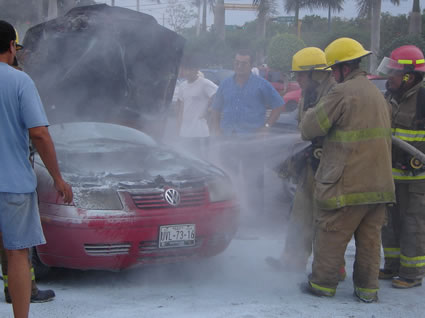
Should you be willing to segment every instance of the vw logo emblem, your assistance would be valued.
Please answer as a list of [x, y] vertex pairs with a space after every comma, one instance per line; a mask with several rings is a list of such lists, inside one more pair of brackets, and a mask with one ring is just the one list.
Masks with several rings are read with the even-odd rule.
[[180, 202], [180, 195], [178, 191], [174, 189], [170, 188], [171, 189], [166, 190], [164, 196], [166, 202], [172, 206], [177, 206]]

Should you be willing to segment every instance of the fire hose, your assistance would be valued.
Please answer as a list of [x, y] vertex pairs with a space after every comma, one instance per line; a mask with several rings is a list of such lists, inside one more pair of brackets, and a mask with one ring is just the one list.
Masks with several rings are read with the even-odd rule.
[[412, 156], [412, 157], [409, 163], [412, 168], [415, 169], [419, 169], [423, 167], [425, 163], [425, 154], [413, 146], [406, 142], [396, 137], [392, 136], [392, 144], [396, 146]]

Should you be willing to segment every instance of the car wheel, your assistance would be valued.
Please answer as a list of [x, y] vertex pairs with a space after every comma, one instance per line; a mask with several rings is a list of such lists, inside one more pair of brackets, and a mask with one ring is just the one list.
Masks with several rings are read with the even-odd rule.
[[285, 105], [285, 112], [291, 112], [296, 109], [298, 105], [296, 101], [292, 100], [290, 101], [288, 101]]
[[32, 266], [33, 266], [36, 279], [40, 279], [47, 276], [47, 275], [50, 271], [50, 267], [41, 262], [41, 261], [39, 258], [35, 246], [31, 251], [31, 256]]

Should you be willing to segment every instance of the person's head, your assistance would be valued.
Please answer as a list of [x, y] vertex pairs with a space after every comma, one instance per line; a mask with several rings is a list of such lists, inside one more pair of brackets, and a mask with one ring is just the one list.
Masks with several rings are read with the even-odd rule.
[[190, 82], [191, 82], [197, 79], [199, 70], [200, 64], [197, 57], [193, 55], [185, 55], [183, 59], [181, 65], [181, 73], [182, 77], [186, 79]]
[[364, 49], [362, 45], [357, 41], [353, 39], [349, 38], [339, 38], [332, 42], [326, 47], [325, 52], [328, 67], [332, 68], [332, 73], [338, 83], [343, 82], [348, 75], [355, 70], [358, 69], [362, 58], [371, 54], [371, 52]]
[[419, 48], [413, 45], [406, 45], [395, 49], [391, 53], [389, 58], [385, 57], [381, 62], [377, 70], [378, 74], [384, 75], [388, 77], [387, 84], [387, 89], [392, 92], [400, 92], [405, 91], [422, 81], [425, 71], [425, 61], [423, 53]]
[[321, 49], [314, 47], [310, 47], [299, 50], [293, 57], [292, 60], [292, 67], [291, 71], [295, 74], [296, 79], [302, 90], [304, 90], [308, 87], [310, 82], [314, 80], [315, 76], [314, 77], [315, 73], [319, 73], [329, 72], [324, 69], [327, 67], [325, 53]]
[[2, 61], [4, 61], [10, 65], [12, 65], [15, 57], [17, 48], [16, 45], [16, 32], [13, 26], [9, 23], [3, 20], [0, 20], [0, 53], [3, 57]]
[[241, 49], [236, 52], [236, 54], [234, 60], [234, 69], [236, 76], [245, 77], [246, 77], [250, 76], [253, 63], [253, 57], [252, 53], [248, 50]]

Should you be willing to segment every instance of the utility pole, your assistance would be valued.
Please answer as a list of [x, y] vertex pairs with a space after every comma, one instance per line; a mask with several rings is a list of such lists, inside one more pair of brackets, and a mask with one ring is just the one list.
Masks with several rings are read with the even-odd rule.
[[139, 13], [140, 11], [140, 0], [136, 0], [136, 9]]
[[111, 6], [115, 6], [115, 0], [111, 0]]
[[49, 0], [48, 5], [48, 17], [47, 15], [48, 20], [55, 19], [57, 16], [58, 15], [57, 0]]

